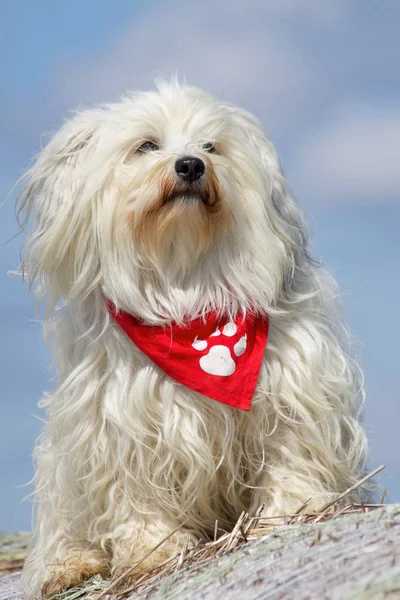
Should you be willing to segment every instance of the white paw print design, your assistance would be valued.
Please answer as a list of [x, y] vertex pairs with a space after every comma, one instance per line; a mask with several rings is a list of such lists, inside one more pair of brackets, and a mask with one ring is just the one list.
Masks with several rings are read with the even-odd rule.
[[[236, 363], [234, 358], [241, 356], [245, 352], [247, 345], [247, 336], [243, 335], [233, 347], [233, 356], [228, 345], [215, 345], [210, 348], [207, 354], [201, 357], [199, 362], [202, 370], [209, 374], [219, 376], [230, 376], [236, 371]], [[222, 332], [218, 327], [210, 336], [210, 338], [218, 336], [222, 336], [226, 338], [230, 338], [236, 334], [237, 330], [235, 323], [229, 322], [222, 328]], [[197, 335], [191, 347], [200, 352], [206, 350], [209, 344], [207, 340], [198, 340]], [[221, 341], [229, 342], [230, 341], [221, 339]]]

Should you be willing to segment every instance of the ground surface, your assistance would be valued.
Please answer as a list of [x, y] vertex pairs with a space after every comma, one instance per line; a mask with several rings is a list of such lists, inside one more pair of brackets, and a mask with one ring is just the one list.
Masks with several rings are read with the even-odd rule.
[[[166, 577], [155, 587], [147, 591], [143, 590], [130, 596], [130, 600], [279, 600], [400, 600], [400, 504], [376, 510], [363, 514], [344, 516], [336, 520], [318, 524], [293, 526], [277, 530], [256, 541], [242, 545], [226, 555], [193, 565]], [[22, 596], [19, 584], [19, 572], [7, 574], [0, 578], [0, 600], [20, 600]], [[20, 560], [27, 537], [14, 536], [13, 541]], [[11, 540], [3, 537], [0, 541], [0, 553], [2, 543], [7, 545], [6, 560], [12, 561]]]

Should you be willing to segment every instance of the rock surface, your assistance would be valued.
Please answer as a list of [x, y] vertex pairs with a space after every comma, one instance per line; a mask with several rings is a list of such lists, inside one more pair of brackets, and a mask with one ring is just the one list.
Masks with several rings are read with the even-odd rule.
[[[320, 524], [292, 526], [279, 529], [258, 540], [242, 545], [226, 555], [196, 564], [166, 577], [157, 587], [132, 594], [129, 600], [266, 600], [400, 600], [400, 504], [364, 513], [346, 516]], [[18, 600], [22, 598], [18, 572], [0, 577], [0, 600]]]

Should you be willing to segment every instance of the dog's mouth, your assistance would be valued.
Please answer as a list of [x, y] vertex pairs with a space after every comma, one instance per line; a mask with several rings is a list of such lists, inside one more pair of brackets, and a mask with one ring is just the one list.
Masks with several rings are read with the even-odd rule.
[[164, 203], [179, 202], [186, 204], [192, 204], [201, 203], [205, 205], [209, 205], [210, 201], [209, 194], [202, 194], [198, 192], [191, 192], [178, 192], [166, 199]]
[[164, 187], [162, 195], [162, 205], [165, 205], [179, 202], [186, 205], [197, 205], [211, 207], [217, 201], [217, 197], [211, 198], [209, 186], [205, 185], [198, 185], [184, 186], [177, 185], [169, 187]]

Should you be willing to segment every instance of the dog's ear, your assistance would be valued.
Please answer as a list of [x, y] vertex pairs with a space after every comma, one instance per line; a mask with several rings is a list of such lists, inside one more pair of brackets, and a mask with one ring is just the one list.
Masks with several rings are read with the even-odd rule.
[[276, 151], [273, 145], [266, 135], [260, 122], [251, 114], [234, 106], [227, 106], [239, 130], [240, 140], [246, 140], [248, 147], [248, 154], [254, 156], [259, 168], [265, 193], [265, 209], [271, 215], [270, 222], [272, 228], [281, 241], [285, 249], [284, 285], [287, 289], [292, 285], [294, 274], [304, 265], [304, 261], [309, 262], [309, 257], [307, 251], [308, 242], [307, 223], [303, 213], [293, 196], [286, 180]]
[[303, 249], [307, 246], [307, 237], [305, 233], [307, 229], [302, 211], [293, 196], [285, 177], [276, 151], [272, 143], [266, 135], [260, 122], [251, 114], [235, 107], [230, 107], [235, 121], [239, 128], [241, 134], [250, 146], [253, 153], [257, 156], [262, 175], [267, 200], [269, 200], [275, 213], [273, 223], [277, 224], [281, 223], [286, 232], [281, 232], [287, 239], [294, 248]]
[[30, 284], [39, 283], [42, 289], [56, 301], [61, 297], [65, 297], [69, 282], [71, 269], [76, 271], [77, 249], [81, 260], [87, 262], [79, 266], [86, 270], [96, 267], [89, 264], [92, 256], [85, 247], [85, 242], [89, 244], [89, 236], [82, 235], [82, 229], [90, 220], [87, 187], [87, 172], [91, 167], [89, 158], [98, 141], [100, 111], [85, 111], [66, 123], [37, 156], [35, 161], [21, 181], [25, 184], [17, 201], [17, 213], [22, 230], [29, 229], [30, 235], [23, 248], [22, 270]]

